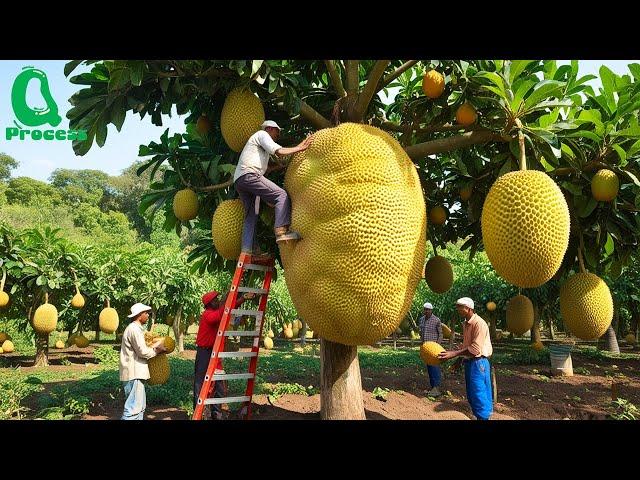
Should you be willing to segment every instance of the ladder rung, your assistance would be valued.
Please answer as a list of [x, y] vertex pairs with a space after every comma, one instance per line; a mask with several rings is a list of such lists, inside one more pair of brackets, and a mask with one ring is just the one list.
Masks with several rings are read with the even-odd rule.
[[236, 309], [232, 309], [231, 312], [232, 315], [237, 316], [248, 315], [255, 316], [257, 317], [262, 315], [262, 312], [258, 310], [254, 310]]
[[260, 335], [260, 331], [256, 330], [244, 331], [229, 331], [231, 330], [223, 332], [225, 336], [241, 336], [248, 337], [246, 336], [256, 337]]
[[238, 292], [243, 292], [259, 294], [264, 294], [269, 293], [267, 289], [258, 288], [246, 287], [238, 287]]
[[213, 376], [213, 380], [223, 380], [244, 379], [249, 379], [254, 378], [255, 374], [251, 373], [238, 373], [234, 374], [214, 374]]
[[250, 396], [238, 396], [236, 397], [232, 397], [212, 398], [208, 398], [204, 400], [204, 404], [208, 405], [213, 404], [222, 404], [240, 402], [245, 402], [250, 400]]
[[246, 270], [270, 271], [272, 271], [274, 267], [264, 265], [254, 264], [244, 264], [243, 268]]
[[253, 357], [257, 356], [257, 352], [251, 352], [220, 352], [218, 355], [219, 358], [230, 358], [239, 357], [237, 358], [244, 357]]

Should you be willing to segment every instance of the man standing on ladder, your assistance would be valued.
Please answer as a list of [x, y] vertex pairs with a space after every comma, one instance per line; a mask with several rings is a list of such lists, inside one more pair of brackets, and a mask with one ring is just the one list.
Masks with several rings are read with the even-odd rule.
[[[200, 392], [209, 363], [218, 329], [224, 310], [225, 303], [228, 293], [219, 300], [219, 293], [216, 291], [212, 291], [203, 295], [202, 299], [205, 309], [201, 316], [196, 341], [197, 349], [195, 363], [194, 390], [194, 410]], [[212, 410], [211, 415], [211, 419], [221, 419], [222, 415], [220, 404], [211, 405]], [[222, 381], [215, 381], [215, 392], [214, 396], [219, 398], [225, 395]], [[237, 300], [234, 308], [238, 308], [244, 301], [255, 297], [254, 293], [246, 293], [242, 296], [239, 296]], [[219, 370], [223, 369], [222, 360], [218, 365]]]
[[306, 150], [312, 142], [312, 136], [308, 137], [295, 147], [285, 148], [279, 145], [276, 141], [280, 134], [280, 128], [275, 121], [267, 120], [262, 125], [262, 129], [255, 133], [250, 137], [242, 151], [233, 177], [235, 187], [244, 206], [245, 212], [242, 240], [242, 252], [256, 255], [260, 254], [254, 247], [254, 237], [257, 218], [257, 212], [256, 197], [275, 207], [275, 217], [274, 230], [277, 242], [300, 239], [300, 234], [289, 230], [291, 219], [291, 202], [286, 191], [264, 176], [268, 169], [269, 155], [285, 156]]

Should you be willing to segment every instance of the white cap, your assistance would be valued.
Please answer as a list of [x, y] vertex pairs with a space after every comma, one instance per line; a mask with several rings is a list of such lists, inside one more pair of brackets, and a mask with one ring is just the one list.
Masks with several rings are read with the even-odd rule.
[[127, 316], [129, 317], [127, 318], [132, 318], [145, 311], [151, 311], [152, 309], [151, 307], [141, 303], [135, 303], [131, 308], [131, 314]]
[[270, 120], [267, 120], [262, 123], [262, 129], [264, 129], [267, 127], [273, 127], [279, 129], [277, 130], [281, 130], [281, 129], [278, 124], [274, 121]]
[[474, 309], [474, 302], [471, 298], [467, 297], [462, 297], [456, 301], [456, 305], [460, 305], [470, 307], [468, 308]]
[[432, 304], [427, 302], [427, 303], [424, 304], [424, 308], [427, 309], [431, 309], [432, 311], [433, 307]]

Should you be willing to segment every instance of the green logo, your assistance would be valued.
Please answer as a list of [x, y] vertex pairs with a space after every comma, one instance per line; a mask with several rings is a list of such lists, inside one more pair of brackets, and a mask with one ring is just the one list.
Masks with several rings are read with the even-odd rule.
[[[45, 72], [32, 66], [26, 66], [17, 76], [13, 84], [11, 95], [12, 108], [17, 119], [14, 123], [17, 127], [6, 127], [6, 140], [16, 139], [23, 140], [28, 136], [33, 140], [87, 140], [86, 130], [69, 130], [63, 129], [53, 130], [25, 129], [19, 122], [28, 127], [37, 127], [47, 124], [55, 128], [61, 123], [62, 119], [58, 112], [58, 107], [51, 94], [47, 76]], [[41, 96], [47, 105], [43, 108], [33, 108], [28, 105], [26, 100], [29, 83], [35, 80], [39, 82]]]

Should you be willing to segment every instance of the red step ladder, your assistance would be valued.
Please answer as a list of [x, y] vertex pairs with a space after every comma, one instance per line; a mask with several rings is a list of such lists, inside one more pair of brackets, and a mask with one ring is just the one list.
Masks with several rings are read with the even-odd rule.
[[[265, 310], [274, 268], [274, 261], [272, 257], [258, 260], [249, 254], [241, 253], [236, 268], [229, 294], [226, 300], [222, 317], [212, 351], [211, 357], [197, 401], [192, 420], [202, 420], [205, 405], [217, 404], [240, 403], [244, 404], [240, 411], [245, 418], [249, 420], [251, 413], [251, 404], [255, 380], [256, 369]], [[247, 379], [247, 384], [244, 396], [210, 398], [209, 394], [215, 391], [215, 382], [229, 379]], [[221, 358], [240, 358], [245, 356], [250, 358], [248, 373], [215, 373]], [[254, 338], [251, 352], [224, 352], [225, 340], [231, 336], [248, 336]], [[234, 309], [238, 296], [245, 293], [254, 293], [260, 295], [258, 310]], [[256, 317], [255, 329], [248, 331], [239, 331], [227, 330], [233, 318], [246, 315]], [[265, 272], [262, 288], [254, 288], [240, 285], [246, 271], [253, 271]]]

